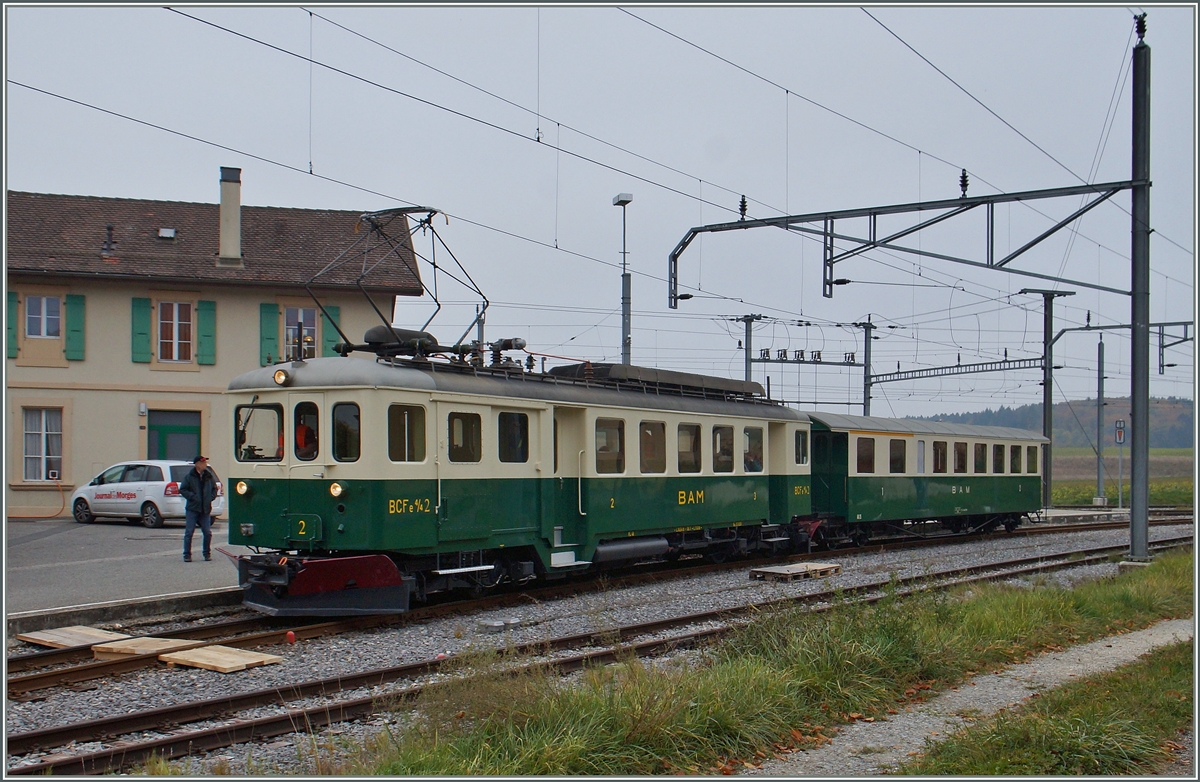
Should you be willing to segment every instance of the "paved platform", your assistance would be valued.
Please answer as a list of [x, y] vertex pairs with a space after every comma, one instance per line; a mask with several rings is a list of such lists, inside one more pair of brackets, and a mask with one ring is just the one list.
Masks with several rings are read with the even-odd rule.
[[249, 551], [245, 547], [228, 545], [228, 522], [218, 519], [213, 526], [213, 560], [205, 563], [201, 556], [201, 534], [198, 529], [193, 536], [193, 563], [182, 562], [183, 523], [170, 522], [158, 530], [118, 521], [80, 524], [68, 517], [39, 520], [7, 520], [5, 535], [5, 577], [4, 604], [6, 617], [16, 613], [38, 611], [180, 593], [186, 594], [237, 587], [237, 571], [228, 558], [216, 551], [217, 546], [237, 554]]

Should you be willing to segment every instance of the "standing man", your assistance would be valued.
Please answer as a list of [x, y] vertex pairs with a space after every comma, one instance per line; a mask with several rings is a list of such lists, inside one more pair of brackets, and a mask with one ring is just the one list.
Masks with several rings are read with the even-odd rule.
[[193, 461], [194, 469], [187, 474], [181, 483], [180, 493], [186, 500], [185, 510], [186, 516], [183, 550], [183, 562], [192, 562], [191, 551], [192, 537], [198, 523], [202, 532], [204, 561], [211, 561], [211, 526], [212, 522], [211, 509], [212, 503], [216, 496], [215, 476], [207, 469], [208, 459], [203, 456], [196, 456]]

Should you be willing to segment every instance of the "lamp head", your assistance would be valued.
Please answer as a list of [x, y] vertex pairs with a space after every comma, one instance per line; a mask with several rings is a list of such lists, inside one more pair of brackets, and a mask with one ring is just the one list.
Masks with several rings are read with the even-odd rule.
[[620, 193], [613, 197], [613, 205], [623, 207], [632, 202], [633, 198], [632, 193]]

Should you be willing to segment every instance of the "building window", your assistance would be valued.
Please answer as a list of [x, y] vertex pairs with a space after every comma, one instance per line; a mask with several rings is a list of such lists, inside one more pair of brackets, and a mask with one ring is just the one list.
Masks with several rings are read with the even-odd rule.
[[53, 296], [27, 296], [25, 298], [26, 330], [26, 337], [56, 339], [61, 337], [60, 323], [61, 319], [60, 310], [60, 298]]
[[528, 415], [523, 413], [501, 412], [498, 418], [498, 435], [499, 461], [507, 463], [527, 463], [529, 454], [529, 430]]
[[899, 474], [906, 473], [907, 469], [906, 460], [906, 441], [903, 439], [891, 439], [889, 445], [889, 469], [890, 473]]
[[159, 346], [158, 361], [192, 362], [192, 304], [187, 302], [159, 302]]
[[866, 437], [859, 437], [857, 440], [857, 472], [861, 474], [873, 474], [875, 471], [875, 442], [874, 438]]
[[639, 426], [640, 438], [640, 471], [645, 474], [651, 474], [666, 473], [666, 452], [665, 423], [656, 421], [642, 421]]
[[285, 307], [285, 359], [291, 361], [312, 358], [316, 357], [317, 331], [317, 308]]
[[425, 408], [420, 406], [391, 405], [388, 410], [389, 459], [394, 462], [420, 462], [425, 460]]
[[595, 425], [596, 469], [597, 473], [608, 474], [618, 474], [624, 472], [624, 419], [614, 419], [598, 418]]
[[58, 479], [62, 473], [62, 408], [24, 408], [24, 472], [23, 476], [25, 481], [45, 481]]

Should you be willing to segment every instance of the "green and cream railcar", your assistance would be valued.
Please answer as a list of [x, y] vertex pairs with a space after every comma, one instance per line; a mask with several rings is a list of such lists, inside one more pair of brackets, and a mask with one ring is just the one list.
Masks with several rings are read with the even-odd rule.
[[865, 540], [875, 531], [912, 522], [938, 521], [952, 531], [1014, 529], [1026, 516], [1041, 509], [1041, 450], [1047, 439], [1027, 430], [912, 420], [811, 413], [814, 505], [821, 513], [823, 524], [810, 530], [812, 537]]
[[567, 574], [612, 563], [698, 552], [717, 558], [733, 553], [792, 550], [808, 543], [798, 519], [812, 514], [808, 416], [764, 399], [759, 384], [618, 365], [563, 367], [544, 374], [413, 361], [322, 358], [254, 370], [237, 377], [228, 388], [235, 414], [229, 511], [231, 543], [255, 547], [259, 553], [238, 562], [249, 605], [277, 614], [367, 613], [400, 610], [433, 592]]

